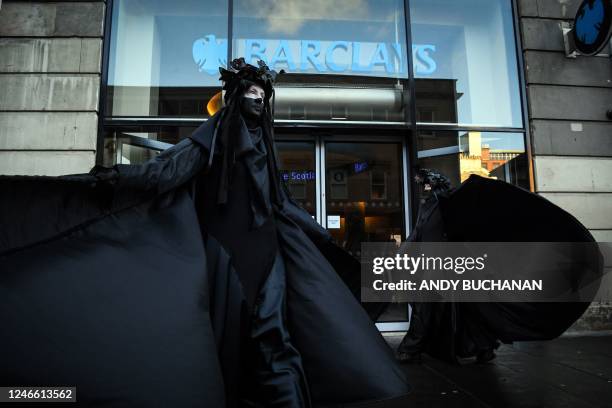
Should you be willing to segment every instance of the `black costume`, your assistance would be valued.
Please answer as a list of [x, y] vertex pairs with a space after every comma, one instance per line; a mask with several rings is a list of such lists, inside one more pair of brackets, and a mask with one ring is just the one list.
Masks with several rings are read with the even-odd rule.
[[[143, 165], [117, 165], [112, 168], [95, 167], [90, 173], [58, 177], [0, 177], [0, 385], [77, 386], [77, 400], [81, 406], [204, 406], [208, 407], [342, 405], [354, 403], [400, 401], [409, 391], [407, 378], [371, 319], [381, 311], [381, 304], [358, 304], [360, 262], [332, 243], [330, 234], [293, 201], [280, 182], [273, 142], [270, 103], [264, 100], [263, 120], [250, 130], [241, 114], [240, 96], [250, 82], [260, 83], [269, 99], [275, 74], [266, 67], [254, 68], [237, 59], [233, 72], [222, 70], [228, 105], [184, 140]], [[525, 222], [552, 230], [531, 236], [532, 240], [560, 239], [589, 242], [593, 238], [575, 219], [540, 197], [526, 201], [529, 211], [517, 211], [518, 199], [529, 193], [509, 185], [473, 177], [454, 193], [435, 201], [420, 218], [411, 239], [429, 241], [443, 240], [468, 241], [525, 241]], [[446, 304], [429, 317], [427, 351], [454, 357], [474, 351], [473, 343], [481, 339], [485, 348], [498, 339], [504, 341], [551, 338], [559, 334], [581, 314], [587, 304]], [[505, 222], [501, 236], [486, 235], [488, 228], [474, 228], [473, 220]], [[477, 202], [486, 189], [486, 206]], [[478, 211], [478, 216], [465, 216], [467, 211]], [[581, 278], [580, 271], [567, 279]]]
[[[302, 407], [310, 405], [308, 388], [299, 353], [291, 343], [286, 323], [286, 283], [284, 261], [279, 246], [271, 196], [272, 191], [268, 165], [268, 150], [266, 146], [264, 132], [260, 123], [262, 99], [256, 100], [244, 97], [238, 89], [233, 90], [238, 100], [241, 115], [226, 119], [238, 122], [232, 142], [234, 160], [231, 183], [223, 198], [224, 204], [218, 204], [218, 192], [223, 176], [222, 159], [213, 159], [211, 171], [199, 178], [195, 203], [203, 231], [215, 237], [229, 254], [242, 285], [250, 318], [246, 323], [248, 358], [242, 359], [250, 363], [242, 365], [253, 385], [243, 398], [251, 402], [257, 401], [262, 405], [273, 407]], [[230, 140], [223, 140], [220, 150], [227, 151], [224, 145]], [[202, 133], [196, 133], [193, 137], [199, 141]], [[207, 144], [205, 134], [201, 143]]]
[[556, 284], [570, 293], [574, 293], [576, 301], [560, 303], [499, 302], [493, 303], [414, 303], [410, 329], [397, 349], [401, 360], [416, 360], [422, 352], [452, 362], [462, 358], [476, 356], [481, 363], [494, 358], [494, 351], [502, 342], [548, 340], [558, 337], [582, 315], [596, 294], [604, 272], [603, 257], [592, 235], [575, 217], [538, 195], [501, 181], [472, 176], [455, 190], [450, 190], [450, 184], [444, 176], [423, 168], [416, 177], [431, 187], [431, 194], [421, 207], [415, 228], [408, 240], [428, 242], [543, 242], [592, 243], [588, 245], [576, 244], [565, 268], [558, 270], [554, 259], [547, 259], [550, 254], [542, 255], [539, 267], [557, 271]]
[[410, 391], [407, 380], [382, 336], [341, 278], [359, 277], [359, 263], [332, 243], [331, 236], [291, 199], [279, 181], [271, 129], [271, 116], [267, 100], [260, 127], [249, 131], [236, 103], [248, 79], [262, 83], [269, 98], [273, 75], [264, 65], [257, 69], [234, 60], [235, 73], [225, 71], [227, 107], [203, 124], [194, 134], [143, 165], [117, 165], [111, 169], [96, 167], [88, 174], [57, 177], [0, 177], [0, 321], [5, 331], [0, 340], [0, 384], [27, 385], [75, 385], [81, 405], [112, 406], [317, 406], [400, 399]]

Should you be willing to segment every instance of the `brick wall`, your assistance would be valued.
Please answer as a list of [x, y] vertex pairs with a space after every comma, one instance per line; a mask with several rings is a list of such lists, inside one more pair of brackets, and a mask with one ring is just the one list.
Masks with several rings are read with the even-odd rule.
[[0, 174], [55, 175], [86, 172], [94, 165], [97, 132], [103, 27], [105, 2], [101, 1], [45, 2], [16, 1], [3, 0], [0, 11]]

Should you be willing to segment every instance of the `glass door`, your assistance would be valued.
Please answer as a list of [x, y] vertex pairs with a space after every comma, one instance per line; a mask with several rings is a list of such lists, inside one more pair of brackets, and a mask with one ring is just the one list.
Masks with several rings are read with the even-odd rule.
[[277, 141], [276, 144], [282, 181], [284, 181], [294, 199], [312, 216], [319, 221], [317, 211], [320, 207], [318, 204], [319, 190], [318, 192], [317, 169], [315, 143], [310, 141], [301, 141]]
[[402, 184], [402, 143], [340, 142], [326, 142], [325, 147], [325, 204], [326, 226], [338, 244], [355, 257], [361, 257], [360, 247], [362, 242], [401, 242], [404, 234], [404, 218]]
[[[406, 238], [406, 211], [404, 195], [404, 149], [401, 142], [337, 141], [331, 138], [323, 142], [324, 169], [321, 173], [326, 175], [323, 181], [325, 194], [322, 202], [325, 225], [337, 243], [356, 258], [361, 259], [361, 242], [400, 242]], [[406, 303], [395, 303], [380, 317], [378, 325], [380, 330], [405, 330], [405, 323], [408, 319], [408, 309]]]
[[[406, 198], [408, 194], [408, 185], [404, 175], [408, 169], [406, 146], [399, 137], [378, 137], [310, 134], [306, 135], [277, 135], [276, 142], [283, 179], [295, 199], [324, 227], [328, 229], [336, 243], [356, 258], [361, 259], [361, 242], [400, 242], [406, 239], [409, 209]], [[391, 305], [376, 324], [383, 331], [407, 330], [408, 308], [404, 302]]]

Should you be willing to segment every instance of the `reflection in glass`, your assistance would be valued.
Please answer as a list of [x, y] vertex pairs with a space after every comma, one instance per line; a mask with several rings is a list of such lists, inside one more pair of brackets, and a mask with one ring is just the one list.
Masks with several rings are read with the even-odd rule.
[[216, 1], [208, 0], [122, 0], [113, 2], [112, 27], [109, 62], [106, 116], [174, 116], [207, 117], [206, 106], [208, 101], [220, 88], [218, 67], [227, 63], [227, 0]]
[[333, 83], [330, 76], [312, 74], [302, 75], [292, 75], [288, 74], [280, 77], [275, 90], [275, 120], [281, 120], [300, 121], [304, 120], [315, 121], [334, 121], [338, 123], [354, 121], [379, 122], [394, 122], [405, 123], [405, 107], [408, 103], [405, 99], [408, 94], [405, 90], [405, 82], [392, 78], [351, 76], [333, 76]]
[[292, 196], [306, 211], [314, 217], [316, 217], [316, 183], [315, 160], [314, 143], [304, 142], [281, 142], [277, 141], [276, 144], [280, 163], [281, 179], [284, 181]]
[[328, 229], [336, 241], [354, 256], [360, 257], [361, 242], [401, 242], [404, 226], [402, 188], [401, 145], [393, 143], [326, 143], [326, 205]]
[[457, 186], [472, 174], [502, 180], [525, 188], [529, 186], [523, 133], [482, 132], [478, 131], [420, 131], [417, 138], [419, 167], [433, 169], [449, 177], [453, 187]]
[[[404, 217], [403, 206], [401, 144], [397, 143], [327, 143], [325, 148], [326, 166], [326, 194], [327, 228], [337, 243], [358, 259], [361, 259], [361, 242], [400, 242], [404, 237]], [[388, 307], [385, 313], [380, 317], [378, 321], [407, 321], [407, 305], [403, 303], [394, 303]]]
[[136, 164], [141, 163], [153, 157], [162, 151], [190, 135], [197, 128], [193, 126], [183, 126], [179, 127], [171, 126], [131, 126], [106, 129], [104, 137], [103, 165], [108, 167], [118, 164]]
[[407, 78], [404, 14], [403, 0], [313, 0], [308, 2], [300, 0], [234, 0], [233, 52], [236, 57], [244, 56], [247, 62], [255, 63], [257, 59], [263, 59], [271, 68], [296, 73], [323, 73]]
[[408, 78], [403, 1], [397, 0], [316, 0], [312, 1], [290, 0], [234, 0], [233, 53], [235, 57], [245, 56], [246, 61], [255, 64], [260, 58], [277, 71], [284, 69], [289, 75], [282, 77], [276, 89], [275, 116], [277, 120], [304, 121], [329, 121], [406, 122], [404, 114], [406, 87], [404, 79]]
[[128, 142], [121, 142], [118, 154], [118, 163], [123, 164], [138, 164], [143, 163], [153, 158], [159, 154], [161, 150], [156, 150], [132, 144]]
[[457, 80], [437, 79], [415, 79], [416, 115], [416, 121], [428, 123], [458, 123], [458, 106], [457, 101], [463, 95], [456, 92]]
[[417, 110], [420, 114], [419, 122], [455, 123], [491, 126], [523, 127], [522, 121], [512, 9], [512, 2], [508, 0], [411, 0], [412, 44], [416, 84], [416, 96]]

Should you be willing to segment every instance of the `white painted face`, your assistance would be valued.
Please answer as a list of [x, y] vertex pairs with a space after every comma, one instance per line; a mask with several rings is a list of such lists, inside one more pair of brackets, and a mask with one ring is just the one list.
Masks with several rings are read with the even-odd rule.
[[252, 99], [260, 99], [263, 101], [265, 98], [265, 92], [263, 88], [261, 86], [254, 84], [249, 87], [246, 91], [244, 95], [244, 97]]

